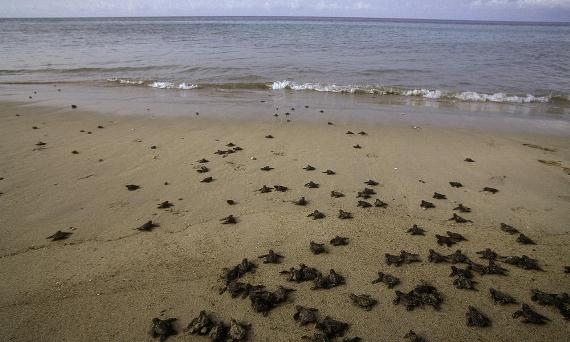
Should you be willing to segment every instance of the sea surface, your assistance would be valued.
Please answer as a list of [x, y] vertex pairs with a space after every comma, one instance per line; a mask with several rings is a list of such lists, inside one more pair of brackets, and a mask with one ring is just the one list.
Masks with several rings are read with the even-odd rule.
[[167, 92], [191, 92], [203, 89], [226, 92], [235, 91], [338, 93], [350, 96], [403, 97], [434, 101], [489, 103], [534, 104], [557, 107], [557, 112], [567, 114], [570, 106], [570, 23], [525, 23], [333, 18], [229, 17], [170, 17], [162, 18], [0, 19], [0, 85], [79, 83], [84, 86], [157, 88]]

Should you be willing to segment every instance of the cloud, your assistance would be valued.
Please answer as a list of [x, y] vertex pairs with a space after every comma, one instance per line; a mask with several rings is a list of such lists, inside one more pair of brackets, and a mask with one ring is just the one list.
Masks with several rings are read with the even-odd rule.
[[492, 6], [496, 7], [515, 6], [522, 9], [529, 8], [543, 8], [547, 9], [566, 8], [570, 8], [570, 0], [476, 0], [472, 1], [471, 5], [477, 7]]
[[228, 0], [0, 0], [0, 17], [34, 17], [151, 16], [341, 16], [393, 18], [500, 20], [570, 21], [570, 0]]

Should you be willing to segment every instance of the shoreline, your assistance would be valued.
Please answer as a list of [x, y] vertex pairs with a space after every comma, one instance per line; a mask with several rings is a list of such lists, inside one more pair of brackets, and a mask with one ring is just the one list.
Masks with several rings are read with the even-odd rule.
[[222, 120], [274, 122], [299, 121], [313, 123], [330, 121], [345, 124], [355, 123], [360, 124], [387, 125], [431, 126], [445, 128], [460, 128], [512, 133], [534, 133], [564, 136], [570, 135], [570, 118], [565, 107], [552, 104], [523, 104], [441, 101], [411, 97], [360, 95], [282, 90], [255, 91], [198, 89], [188, 91], [121, 86], [47, 85], [0, 86], [0, 102], [68, 109], [72, 103], [84, 110], [105, 114], [128, 116], [149, 115], [159, 117], [179, 117], [194, 116], [197, 112], [203, 117]]
[[[411, 329], [433, 341], [461, 340], [510, 341], [513, 336], [529, 341], [564, 339], [568, 324], [555, 309], [530, 302], [530, 290], [536, 288], [553, 294], [567, 291], [568, 275], [562, 271], [570, 262], [569, 176], [562, 167], [570, 167], [570, 143], [566, 130], [552, 131], [548, 125], [534, 133], [509, 128], [509, 116], [496, 125], [454, 127], [421, 121], [418, 114], [391, 121], [377, 121], [350, 113], [362, 105], [348, 102], [308, 103], [316, 119], [306, 120], [296, 113], [288, 123], [283, 114], [273, 119], [273, 104], [293, 106], [288, 95], [260, 104], [261, 98], [229, 96], [220, 106], [212, 106], [213, 100], [193, 104], [187, 116], [158, 115], [183, 109], [163, 101], [146, 114], [145, 105], [159, 100], [154, 97], [122, 113], [120, 107], [134, 105], [140, 98], [121, 97], [127, 102], [101, 103], [101, 94], [71, 102], [67, 96], [55, 104], [36, 96], [48, 106], [0, 102], [0, 233], [0, 272], [1, 324], [8, 340], [29, 341], [41, 336], [47, 340], [153, 340], [145, 334], [152, 317], [177, 317], [179, 334], [167, 341], [189, 341], [198, 339], [181, 331], [202, 310], [215, 313], [227, 323], [232, 318], [252, 323], [250, 341], [290, 341], [315, 332], [311, 326], [301, 327], [291, 318], [296, 304], [319, 308], [321, 313], [351, 323], [348, 336], [359, 336], [366, 340], [400, 340]], [[430, 248], [446, 255], [460, 249], [477, 263], [483, 261], [474, 253], [489, 247], [503, 255], [526, 255], [538, 259], [545, 272], [530, 271], [504, 264], [509, 276], [476, 276], [478, 292], [455, 289], [448, 264], [433, 264], [426, 259]], [[274, 288], [281, 285], [296, 289], [291, 302], [277, 306], [266, 318], [252, 310], [249, 301], [218, 294], [222, 269], [239, 263], [245, 257], [258, 263], [257, 272], [244, 276], [244, 281]], [[310, 283], [289, 283], [278, 272], [303, 262], [325, 272], [332, 268], [346, 277], [347, 284], [328, 290], [310, 290]], [[427, 308], [410, 311], [392, 303], [395, 290], [407, 292], [424, 279], [445, 294], [441, 312]], [[490, 286], [504, 290], [552, 320], [545, 326], [530, 326], [510, 317], [520, 306], [495, 306], [488, 293]], [[389, 204], [387, 208], [356, 208], [356, 193], [367, 179], [378, 180], [377, 197]], [[492, 319], [493, 327], [482, 329], [465, 327], [466, 305], [474, 305]], [[401, 249], [420, 254], [422, 263], [393, 267], [384, 263], [384, 253], [397, 254]], [[348, 297], [350, 292], [370, 294], [380, 302], [370, 313], [352, 305]], [[498, 228], [501, 222], [512, 224], [538, 243], [524, 246]], [[468, 239], [449, 248], [437, 245], [434, 236], [450, 230], [462, 234]], [[381, 284], [370, 284], [379, 270], [401, 277], [403, 283], [392, 290]], [[446, 221], [460, 202], [474, 209], [464, 216], [475, 223], [457, 224]], [[257, 257], [271, 249], [286, 256], [281, 265], [264, 265]], [[262, 194], [254, 191], [264, 184], [288, 186], [289, 192]], [[244, 149], [224, 157], [213, 154], [231, 141]], [[327, 244], [328, 254], [312, 255], [308, 247], [311, 240]], [[45, 238], [58, 230], [74, 232], [66, 241], [50, 242]], [[150, 219], [161, 225], [152, 232], [139, 232], [134, 229]], [[327, 242], [336, 235], [349, 237], [349, 246], [332, 247]], [[414, 224], [426, 228], [426, 236], [410, 236], [404, 232]], [[210, 171], [203, 175], [196, 172], [198, 158], [208, 158]], [[340, 220], [335, 216], [339, 208], [354, 213], [354, 220]], [[317, 208], [328, 216], [322, 220], [312, 220], [306, 215]], [[219, 220], [231, 214], [239, 218], [236, 225], [221, 225]], [[310, 205], [301, 208], [289, 202], [305, 195]], [[424, 211], [418, 206], [421, 199], [436, 203], [436, 208]], [[166, 200], [175, 204], [170, 210], [157, 209], [156, 204]], [[304, 104], [309, 97], [294, 97], [298, 113]], [[319, 189], [307, 189], [303, 185], [311, 179], [320, 184]], [[329, 196], [332, 189], [347, 194], [338, 200]], [[447, 200], [431, 199], [435, 191], [447, 194]], [[495, 194], [480, 192], [486, 185], [500, 190]], [[450, 188], [449, 181], [462, 181], [464, 188]], [[140, 190], [126, 191], [125, 184], [140, 184]], [[33, 151], [38, 140], [47, 143], [45, 149]], [[245, 120], [232, 120], [234, 112], [243, 112]], [[365, 136], [345, 134], [347, 130], [368, 132]], [[543, 164], [537, 160], [559, 161], [561, 166]], [[253, 120], [247, 115], [264, 113], [263, 120]], [[199, 182], [208, 175], [215, 177], [211, 184]], [[306, 164], [317, 166], [317, 171], [303, 171]], [[331, 176], [321, 173], [328, 168], [337, 172]], [[265, 172], [259, 169], [267, 164], [275, 169]], [[99, 102], [102, 114], [91, 111]], [[226, 205], [227, 198], [237, 201], [235, 206]], [[475, 163], [463, 162], [469, 156]]]

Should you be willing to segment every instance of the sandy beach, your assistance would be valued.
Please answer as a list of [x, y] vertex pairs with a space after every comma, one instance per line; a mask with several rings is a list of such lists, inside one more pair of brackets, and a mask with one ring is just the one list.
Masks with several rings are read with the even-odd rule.
[[[399, 341], [411, 329], [431, 341], [545, 341], [564, 340], [570, 326], [557, 309], [530, 301], [532, 288], [551, 293], [568, 292], [568, 276], [563, 269], [570, 264], [569, 199], [570, 142], [567, 135], [549, 135], [429, 126], [390, 125], [328, 122], [326, 114], [313, 122], [211, 119], [204, 115], [180, 117], [144, 115], [113, 115], [60, 107], [4, 102], [0, 107], [0, 307], [0, 319], [4, 341], [151, 341], [148, 331], [152, 317], [175, 318], [178, 334], [168, 341], [208, 340], [182, 331], [203, 309], [228, 323], [232, 318], [251, 323], [250, 341], [296, 341], [317, 331], [312, 324], [301, 327], [293, 318], [296, 305], [318, 308], [320, 316], [328, 316], [351, 324], [345, 336], [359, 336], [365, 341]], [[459, 249], [474, 262], [485, 263], [475, 252], [490, 248], [503, 256], [527, 256], [537, 259], [544, 272], [524, 269], [500, 262], [508, 276], [475, 274], [476, 290], [455, 289], [449, 263], [428, 262], [429, 249], [448, 255]], [[264, 285], [272, 291], [280, 285], [294, 289], [288, 301], [272, 309], [266, 317], [254, 311], [248, 299], [232, 298], [227, 292], [221, 295], [223, 268], [237, 265], [244, 257], [257, 264], [257, 272], [244, 275], [239, 281]], [[347, 283], [330, 289], [311, 290], [312, 282], [295, 283], [279, 272], [303, 263], [327, 274], [330, 268], [344, 276]], [[444, 299], [439, 312], [428, 306], [408, 312], [403, 304], [394, 305], [395, 291], [409, 292], [423, 280], [436, 287]], [[545, 325], [525, 324], [511, 316], [521, 305], [495, 305], [488, 289], [503, 290], [551, 320]], [[491, 328], [467, 327], [465, 313], [471, 304], [492, 320]], [[367, 186], [378, 192], [368, 202], [379, 199], [389, 204], [386, 208], [359, 208], [356, 194]], [[385, 263], [385, 253], [397, 254], [402, 250], [419, 254], [422, 262], [397, 266]], [[353, 305], [348, 294], [369, 294], [379, 302], [370, 312]], [[512, 225], [537, 243], [525, 246], [500, 229], [501, 222]], [[467, 239], [450, 247], [438, 245], [434, 234], [446, 235], [446, 230], [461, 234]], [[381, 271], [402, 279], [395, 288], [371, 283]], [[472, 209], [471, 213], [458, 213], [474, 223], [448, 222], [459, 202]], [[264, 264], [258, 257], [271, 249], [284, 256], [281, 264]], [[325, 243], [328, 253], [313, 255], [309, 248], [310, 241]], [[289, 191], [264, 193], [255, 191], [265, 185], [287, 186]], [[225, 156], [213, 153], [231, 143], [244, 149]], [[59, 230], [74, 233], [64, 240], [51, 242], [47, 237]], [[335, 247], [328, 242], [337, 235], [350, 238], [348, 245]], [[150, 219], [160, 226], [147, 233], [135, 229]], [[413, 236], [405, 232], [415, 224], [425, 229], [425, 236]], [[306, 215], [319, 209], [327, 217], [315, 221]], [[237, 218], [237, 224], [223, 225], [220, 220], [230, 214]], [[352, 213], [353, 219], [342, 220], [337, 217], [339, 209]], [[305, 207], [291, 203], [303, 195], [309, 201]], [[424, 211], [419, 204], [424, 199], [437, 207]], [[156, 208], [164, 200], [174, 204], [169, 210]], [[311, 190], [303, 185], [312, 180], [320, 186]], [[331, 198], [332, 190], [344, 193], [344, 198]], [[446, 195], [447, 199], [432, 199], [434, 191]], [[485, 186], [500, 190], [495, 194], [481, 191]], [[127, 191], [126, 184], [140, 185], [137, 191]], [[370, 179], [380, 182], [371, 188], [363, 183]], [[205, 164], [210, 171], [202, 174], [195, 170]], [[462, 182], [463, 188], [450, 187], [450, 181]], [[313, 171], [303, 170], [307, 163], [317, 168]], [[214, 177], [211, 183], [200, 182], [207, 176]], [[328, 168], [337, 174], [323, 174]], [[204, 157], [209, 163], [196, 162]]]

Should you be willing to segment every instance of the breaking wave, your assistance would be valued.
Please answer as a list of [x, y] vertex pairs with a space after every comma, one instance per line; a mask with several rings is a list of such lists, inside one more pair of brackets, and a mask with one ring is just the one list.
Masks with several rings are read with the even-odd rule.
[[111, 78], [106, 81], [122, 85], [133, 86], [142, 86], [160, 89], [192, 90], [197, 89], [240, 89], [249, 90], [253, 89], [260, 90], [269, 89], [277, 91], [282, 90], [326, 92], [335, 93], [360, 94], [389, 95], [421, 98], [429, 100], [438, 100], [474, 102], [512, 103], [516, 104], [537, 103], [546, 103], [554, 101], [560, 101], [565, 102], [570, 101], [570, 94], [564, 93], [555, 93], [539, 95], [527, 94], [509, 94], [504, 92], [486, 93], [471, 91], [451, 91], [440, 89], [429, 89], [425, 88], [411, 89], [400, 87], [373, 85], [341, 85], [325, 83], [303, 83], [290, 80], [277, 81], [270, 83], [255, 82], [247, 83], [204, 83], [196, 84], [184, 82]]
[[[291, 90], [309, 90], [323, 92], [346, 93], [356, 94], [360, 93], [364, 94], [393, 95], [418, 97], [435, 100], [439, 99], [456, 100], [474, 102], [522, 103], [544, 103], [548, 102], [554, 97], [559, 100], [564, 99], [565, 96], [557, 95], [536, 96], [531, 94], [523, 95], [510, 95], [502, 92], [491, 94], [480, 93], [472, 91], [459, 92], [455, 92], [436, 89], [407, 89], [395, 87], [373, 86], [369, 85], [357, 86], [350, 85], [348, 86], [332, 84], [312, 83], [299, 83], [292, 81], [286, 80], [273, 82], [270, 87], [274, 90], [290, 89]], [[570, 100], [570, 97], [566, 96], [566, 100]]]

